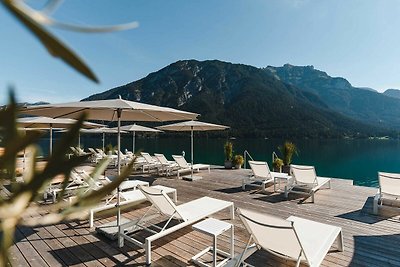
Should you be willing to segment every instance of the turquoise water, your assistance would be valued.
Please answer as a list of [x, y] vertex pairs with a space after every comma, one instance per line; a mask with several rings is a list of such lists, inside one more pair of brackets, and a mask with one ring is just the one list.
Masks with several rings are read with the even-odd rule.
[[[298, 147], [299, 151], [299, 155], [294, 157], [293, 163], [297, 164], [314, 165], [318, 175], [323, 176], [344, 178], [354, 180], [354, 184], [369, 186], [377, 186], [377, 171], [400, 172], [400, 141], [394, 140], [292, 140]], [[136, 150], [146, 151], [150, 153], [158, 152], [163, 153], [170, 159], [172, 154], [181, 154], [184, 150], [186, 153], [186, 159], [190, 161], [190, 138], [188, 134], [188, 137], [170, 138], [136, 138]], [[223, 145], [227, 139], [207, 138], [204, 135], [200, 136], [195, 136], [194, 147], [194, 156], [195, 162], [223, 165], [224, 160]], [[243, 150], [247, 150], [255, 160], [261, 160], [271, 162], [271, 156], [273, 151], [278, 151], [277, 146], [281, 144], [285, 140], [269, 139], [239, 139], [233, 140], [235, 154], [243, 154]], [[81, 143], [84, 147], [102, 147], [101, 138], [92, 136], [82, 136]], [[132, 146], [131, 136], [127, 135], [122, 137], [122, 150], [126, 149], [131, 150]], [[41, 141], [42, 150], [47, 152], [48, 148], [48, 139], [44, 137]], [[106, 143], [116, 144], [116, 135], [106, 137]]]

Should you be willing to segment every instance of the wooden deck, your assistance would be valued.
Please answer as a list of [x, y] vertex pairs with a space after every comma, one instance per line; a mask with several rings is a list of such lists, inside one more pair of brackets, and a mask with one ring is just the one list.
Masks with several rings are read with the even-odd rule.
[[[202, 172], [203, 180], [192, 182], [174, 179], [158, 178], [139, 175], [131, 178], [147, 180], [153, 183], [176, 188], [178, 192], [178, 202], [183, 203], [203, 196], [207, 196], [235, 202], [236, 207], [252, 209], [285, 218], [293, 215], [342, 227], [344, 236], [345, 252], [332, 251], [325, 259], [322, 266], [400, 266], [400, 221], [396, 213], [390, 216], [380, 217], [370, 215], [372, 208], [372, 196], [376, 193], [376, 189], [351, 185], [351, 181], [336, 179], [332, 180], [332, 189], [318, 191], [313, 204], [294, 195], [288, 201], [284, 199], [282, 194], [272, 193], [262, 194], [252, 187], [245, 191], [241, 191], [241, 178], [248, 174], [249, 170], [233, 170], [213, 169], [210, 174]], [[115, 241], [111, 241], [94, 232], [94, 228], [89, 228], [87, 221], [69, 221], [60, 224], [35, 228], [19, 227], [16, 236], [16, 241], [11, 250], [11, 258], [15, 266], [113, 266], [118, 265], [143, 266], [145, 262], [144, 250], [126, 242], [125, 246], [119, 249]], [[189, 259], [212, 242], [210, 238], [187, 227], [155, 243], [153, 250], [153, 266], [193, 266]], [[288, 262], [265, 252], [258, 252], [249, 261], [256, 266], [294, 266], [294, 262]], [[236, 252], [241, 252], [248, 237], [238, 218], [234, 219], [235, 231]], [[142, 204], [123, 213], [124, 218], [138, 218], [146, 209], [149, 204]], [[115, 217], [104, 217], [95, 221], [96, 225], [116, 219]], [[217, 218], [228, 219], [228, 212], [216, 214]], [[229, 243], [221, 241], [221, 247], [227, 249]]]

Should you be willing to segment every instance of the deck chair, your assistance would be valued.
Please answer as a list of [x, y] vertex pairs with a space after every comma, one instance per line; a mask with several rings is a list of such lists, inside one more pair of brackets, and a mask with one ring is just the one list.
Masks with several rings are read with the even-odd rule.
[[[151, 265], [151, 246], [153, 242], [163, 237], [173, 233], [185, 227], [193, 224], [229, 207], [231, 219], [234, 219], [234, 203], [213, 198], [208, 197], [204, 197], [176, 206], [163, 190], [149, 187], [144, 187], [138, 186], [141, 191], [152, 204], [152, 205], [140, 219], [122, 225], [119, 230], [119, 245], [121, 248], [124, 244], [124, 240], [131, 242], [145, 249], [146, 257], [146, 264]], [[145, 238], [145, 242], [142, 242], [129, 235], [142, 230], [148, 231], [151, 235]], [[164, 225], [160, 227], [159, 225], [151, 225], [147, 226], [149, 221], [160, 216], [167, 218]], [[177, 220], [179, 223], [172, 226], [169, 225], [173, 219]], [[150, 214], [153, 210], [157, 213]]]
[[252, 174], [248, 177], [244, 178], [242, 181], [242, 189], [245, 190], [245, 185], [260, 186], [264, 192], [268, 183], [273, 182], [274, 184], [274, 191], [276, 191], [275, 184], [275, 179], [284, 178], [288, 179], [287, 178], [289, 177], [286, 173], [272, 172], [270, 170], [267, 162], [259, 161], [248, 161], [252, 171]]
[[378, 172], [379, 188], [377, 193], [374, 198], [373, 203], [373, 214], [378, 215], [378, 208], [384, 205], [391, 206], [398, 208], [400, 208], [400, 200], [399, 202], [400, 194], [400, 174], [394, 173]]
[[[187, 162], [185, 158], [181, 155], [172, 155], [173, 158], [177, 164], [179, 168], [178, 170], [177, 168], [177, 177], [179, 178], [181, 173], [184, 173], [191, 172], [192, 168], [191, 164]], [[206, 164], [193, 164], [193, 171], [199, 172], [201, 168], [202, 169], [208, 169], [209, 174], [210, 172], [210, 165]]]
[[[90, 186], [81, 175], [74, 170], [72, 170], [68, 179], [68, 183], [65, 188], [65, 191], [64, 191], [67, 196], [73, 194], [73, 192], [80, 189], [89, 190]], [[63, 181], [64, 180], [55, 180], [54, 182], [52, 181], [49, 186], [45, 191], [44, 194], [44, 198], [47, 198], [49, 194], [52, 198], [53, 203], [55, 203], [57, 199], [57, 194], [63, 191], [62, 187]], [[98, 187], [98, 184], [95, 184], [94, 187]]]
[[287, 199], [290, 192], [308, 195], [312, 196], [311, 197], [311, 201], [314, 202], [314, 193], [318, 190], [323, 186], [327, 184], [329, 189], [331, 187], [330, 183], [332, 179], [324, 177], [318, 177], [315, 170], [314, 166], [310, 166], [296, 165], [290, 164], [290, 171], [292, 178], [289, 183], [285, 188], [284, 194]]
[[[119, 187], [120, 189], [120, 207], [126, 206], [133, 203], [139, 203], [146, 199], [142, 194], [137, 194], [141, 191], [137, 190], [138, 186], [149, 186], [149, 182], [138, 180], [129, 180], [121, 183]], [[103, 202], [98, 204], [97, 206], [89, 210], [89, 226], [93, 228], [94, 222], [94, 215], [99, 212], [112, 209], [116, 207], [116, 202], [118, 195], [117, 190], [114, 190], [110, 195], [105, 198]]]
[[79, 157], [80, 156], [88, 155], [90, 153], [85, 152], [82, 148], [78, 147], [75, 148], [78, 153]]
[[127, 165], [134, 159], [132, 158], [131, 157], [124, 154], [120, 151], [115, 151], [116, 156], [118, 157], [118, 153], [120, 157], [120, 164], [123, 165]]
[[340, 227], [329, 225], [293, 216], [291, 216], [285, 220], [277, 217], [248, 210], [242, 209], [237, 209], [237, 214], [247, 230], [250, 234], [246, 247], [242, 253], [227, 266], [240, 266], [251, 255], [258, 250], [262, 249], [287, 260], [292, 260], [296, 262], [296, 266], [299, 266], [302, 261], [309, 266], [315, 267], [319, 266], [329, 251], [334, 242], [337, 241], [337, 248], [340, 252], [344, 250], [342, 232]]
[[111, 160], [110, 163], [111, 164], [115, 166], [117, 166], [117, 157], [119, 156], [111, 154], [106, 154], [102, 149], [98, 148], [95, 149], [103, 158], [107, 158], [106, 157], [110, 159]]
[[159, 167], [161, 167], [160, 162], [159, 164], [158, 160], [154, 159], [149, 153], [145, 152], [141, 152], [141, 155], [144, 159], [146, 163], [142, 165], [142, 171], [145, 172], [147, 168], [148, 173], [149, 172], [154, 169], [158, 171], [159, 171]]
[[92, 154], [90, 158], [93, 163], [98, 163], [102, 158], [103, 160], [103, 155], [98, 152], [92, 148], [88, 148], [88, 149], [91, 153]]
[[154, 155], [155, 157], [161, 165], [161, 167], [162, 173], [163, 173], [167, 176], [169, 176], [173, 171], [178, 169], [179, 167], [176, 161], [169, 161], [164, 155], [164, 154], [155, 153]]
[[102, 149], [98, 148], [95, 149], [99, 154], [100, 155], [103, 157], [107, 157], [108, 156]]
[[79, 156], [79, 152], [76, 148], [71, 146], [70, 149], [74, 155]]

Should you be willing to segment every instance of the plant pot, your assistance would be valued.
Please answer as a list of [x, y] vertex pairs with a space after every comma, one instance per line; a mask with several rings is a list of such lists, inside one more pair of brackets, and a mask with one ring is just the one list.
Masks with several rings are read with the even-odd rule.
[[273, 167], [273, 171], [276, 172], [282, 173], [282, 167], [277, 168], [279, 167]]
[[237, 169], [241, 169], [241, 165], [237, 164], [239, 165], [235, 165], [236, 170]]
[[286, 165], [282, 166], [282, 173], [285, 173], [290, 174], [290, 165]]
[[232, 162], [233, 161], [225, 161], [224, 164], [225, 169], [232, 169], [232, 165], [233, 167]]

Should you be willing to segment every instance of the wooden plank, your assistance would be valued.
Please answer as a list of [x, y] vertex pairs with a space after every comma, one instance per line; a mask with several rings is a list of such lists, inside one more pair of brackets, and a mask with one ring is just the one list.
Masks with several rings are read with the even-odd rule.
[[25, 227], [18, 227], [18, 231], [22, 233], [32, 246], [38, 253], [49, 266], [61, 266], [63, 265], [63, 261], [56, 255], [52, 252], [52, 248], [50, 247], [39, 237], [34, 229]]
[[14, 266], [27, 266], [29, 265], [25, 258], [17, 246], [14, 244], [9, 250], [9, 259], [13, 267]]
[[[292, 215], [343, 227], [345, 252], [332, 251], [326, 257], [321, 266], [400, 266], [400, 227], [399, 216], [387, 219], [368, 214], [372, 207], [370, 199], [375, 193], [377, 189], [351, 185], [350, 181], [336, 179], [332, 180], [332, 189], [317, 191], [314, 204], [307, 201], [300, 203], [301, 198], [290, 195], [289, 200], [285, 200], [282, 195], [272, 192], [272, 187], [267, 188], [268, 193], [260, 193], [256, 188], [241, 190], [241, 180], [250, 172], [246, 170], [234, 170], [212, 169], [210, 174], [206, 172], [199, 172], [203, 179], [192, 182], [149, 175], [131, 175], [132, 179], [143, 179], [158, 184], [176, 188], [178, 192], [178, 201], [182, 203], [204, 196], [213, 197], [234, 202], [236, 207], [251, 209], [285, 218]], [[37, 266], [41, 264], [53, 266], [62, 265], [88, 266], [143, 265], [145, 261], [144, 250], [126, 242], [124, 248], [118, 248], [116, 241], [110, 242], [98, 235], [88, 227], [87, 221], [70, 221], [51, 226], [37, 227], [30, 229], [22, 229], [11, 252], [13, 259], [22, 264], [29, 262], [29, 257], [35, 260], [30, 264]], [[189, 259], [211, 242], [210, 238], [195, 231], [189, 226], [155, 242], [153, 249], [153, 266], [193, 266]], [[257, 266], [294, 266], [294, 262], [274, 256], [269, 253], [260, 251], [253, 256], [251, 260]], [[232, 222], [235, 226], [235, 252], [240, 252], [248, 238], [248, 234], [238, 218]], [[123, 212], [123, 216], [130, 219], [136, 219], [145, 212], [149, 204], [142, 204], [137, 207], [133, 207]], [[100, 217], [97, 223], [109, 222], [115, 219], [114, 215], [106, 217]], [[229, 212], [220, 212], [214, 216], [220, 219], [228, 219]], [[218, 245], [224, 249], [230, 248], [227, 240], [221, 240]], [[113, 174], [114, 170], [108, 170], [107, 174]]]

